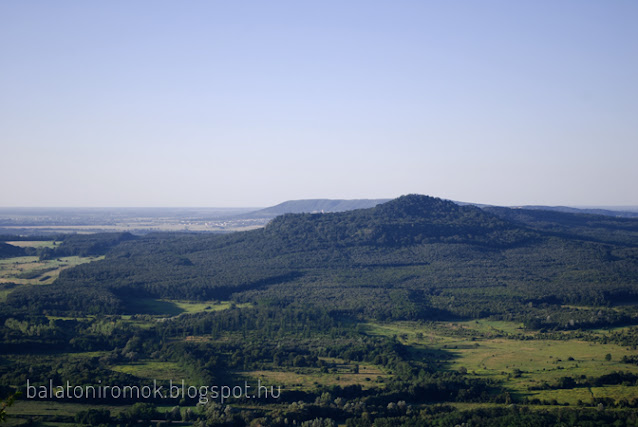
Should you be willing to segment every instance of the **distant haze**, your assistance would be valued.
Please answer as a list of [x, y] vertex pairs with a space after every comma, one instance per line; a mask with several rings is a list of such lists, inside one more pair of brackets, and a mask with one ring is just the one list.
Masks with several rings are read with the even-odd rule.
[[309, 2], [135, 1], [84, 2], [64, 1], [0, 1], [0, 156], [0, 207], [64, 206], [229, 207], [268, 206], [294, 199], [386, 199], [413, 192], [454, 200], [497, 205], [638, 206], [638, 24], [638, 1], [493, 1], [423, 2], [333, 1]]

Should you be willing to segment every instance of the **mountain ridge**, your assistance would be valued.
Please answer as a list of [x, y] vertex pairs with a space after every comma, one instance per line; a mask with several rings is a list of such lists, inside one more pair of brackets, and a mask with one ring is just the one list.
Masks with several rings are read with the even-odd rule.
[[277, 217], [275, 216], [291, 213], [323, 213], [341, 212], [359, 209], [371, 208], [379, 204], [388, 202], [392, 199], [302, 199], [298, 200], [291, 200], [285, 201], [276, 205], [245, 214], [242, 216], [251, 218], [260, 217]]
[[[266, 226], [265, 231], [270, 238], [279, 239], [310, 245], [316, 242], [345, 246], [361, 244], [370, 245], [406, 245], [430, 242], [469, 243], [491, 246], [513, 245], [534, 237], [520, 224], [515, 224], [474, 206], [461, 206], [451, 201], [423, 195], [408, 194], [371, 208], [340, 212], [320, 214], [286, 214], [275, 218]], [[304, 236], [303, 242], [297, 239], [300, 235]]]
[[[450, 201], [419, 195], [406, 195], [372, 208], [324, 214], [288, 214], [277, 217], [264, 228], [222, 235], [156, 233], [120, 243], [107, 250], [105, 259], [62, 271], [56, 283], [43, 287], [22, 287], [7, 295], [7, 310], [29, 307], [56, 313], [85, 310], [86, 306], [96, 313], [126, 313], [129, 302], [141, 298], [188, 300], [232, 300], [240, 303], [319, 304], [337, 312], [355, 316], [362, 315], [380, 319], [393, 318], [427, 319], [440, 314], [471, 317], [491, 315], [524, 320], [545, 313], [531, 309], [539, 304], [554, 304], [559, 309], [561, 304], [604, 304], [638, 297], [638, 220], [542, 211], [526, 211], [504, 208], [493, 213], [474, 206], [460, 206]], [[572, 312], [570, 316], [587, 320], [586, 313]], [[544, 322], [551, 325], [558, 321], [553, 318]]]
[[[271, 219], [277, 216], [292, 213], [332, 213], [371, 208], [397, 199], [320, 199], [302, 199], [288, 200], [275, 205], [242, 214], [238, 217], [250, 219], [261, 218]], [[455, 204], [459, 206], [472, 206], [484, 209], [500, 208], [515, 209], [549, 211], [566, 213], [600, 215], [622, 218], [638, 218], [638, 211], [633, 211], [626, 209], [597, 208], [564, 206], [524, 205], [502, 206], [445, 199], [441, 199]]]

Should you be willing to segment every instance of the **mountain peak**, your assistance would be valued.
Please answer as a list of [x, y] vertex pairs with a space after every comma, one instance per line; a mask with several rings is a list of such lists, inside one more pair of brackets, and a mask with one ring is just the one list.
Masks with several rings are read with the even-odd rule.
[[379, 245], [406, 245], [438, 242], [475, 244], [493, 246], [506, 246], [529, 239], [530, 235], [515, 225], [473, 206], [460, 206], [450, 201], [422, 195], [409, 194], [372, 208], [323, 215], [301, 214], [289, 214], [275, 218], [264, 230], [271, 237], [285, 241], [293, 246], [314, 247], [320, 246]]
[[460, 207], [456, 203], [438, 198], [424, 195], [411, 194], [401, 196], [386, 203], [380, 205], [376, 207], [377, 214], [398, 218], [403, 217], [429, 218], [436, 217], [447, 217], [450, 213], [459, 211]]

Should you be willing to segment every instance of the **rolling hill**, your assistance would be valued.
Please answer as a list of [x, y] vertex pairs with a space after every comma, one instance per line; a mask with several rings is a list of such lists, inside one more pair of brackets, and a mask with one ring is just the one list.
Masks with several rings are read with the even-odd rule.
[[289, 214], [277, 217], [263, 229], [224, 235], [152, 234], [118, 244], [107, 251], [106, 259], [64, 271], [53, 285], [39, 288], [19, 288], [8, 295], [6, 310], [40, 310], [51, 313], [77, 312], [112, 313], [135, 312], [135, 302], [142, 299], [230, 300], [279, 306], [312, 304], [349, 315], [386, 319], [430, 319], [442, 317], [474, 317], [493, 316], [524, 321], [539, 320], [542, 325], [558, 326], [628, 321], [626, 314], [611, 310], [596, 314], [561, 308], [564, 304], [599, 306], [634, 300], [638, 297], [638, 220], [551, 212], [476, 208], [426, 196], [408, 195], [371, 208], [335, 213], [313, 214]]

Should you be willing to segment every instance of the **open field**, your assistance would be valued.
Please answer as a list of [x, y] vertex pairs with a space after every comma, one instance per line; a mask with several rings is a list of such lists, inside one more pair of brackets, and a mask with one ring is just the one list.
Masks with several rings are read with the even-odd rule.
[[189, 373], [175, 362], [165, 362], [149, 360], [111, 366], [111, 369], [114, 371], [132, 375], [140, 378], [152, 380], [171, 380], [176, 383], [180, 382], [183, 380], [190, 384], [197, 384], [196, 378], [192, 378]]
[[[507, 334], [523, 333], [515, 323], [480, 320], [481, 321], [420, 324], [413, 322], [395, 322], [386, 324], [366, 323], [367, 333], [374, 335], [395, 336], [402, 342], [408, 345], [416, 352], [437, 350], [444, 351], [451, 356], [444, 368], [455, 370], [465, 369], [471, 375], [502, 381], [506, 387], [520, 397], [537, 398], [544, 400], [556, 399], [560, 403], [576, 404], [580, 400], [589, 403], [593, 397], [610, 397], [616, 400], [624, 398], [630, 400], [638, 396], [638, 386], [634, 384], [561, 390], [529, 390], [545, 383], [554, 384], [562, 377], [597, 377], [617, 371], [623, 371], [638, 374], [638, 366], [621, 362], [622, 357], [635, 355], [635, 350], [614, 344], [608, 344], [570, 339], [560, 340], [545, 340], [533, 339], [534, 333], [525, 333], [526, 340], [507, 338]], [[611, 360], [606, 360], [606, 354], [611, 354]]]
[[[62, 270], [73, 267], [80, 264], [100, 260], [104, 257], [79, 257], [75, 256], [65, 257], [49, 260], [40, 260], [35, 256], [25, 256], [12, 258], [0, 259], [0, 284], [5, 283], [13, 283], [20, 286], [27, 285], [47, 285], [53, 283], [58, 277]], [[5, 301], [7, 295], [15, 289], [15, 287], [4, 289], [0, 288], [0, 302]], [[20, 243], [48, 243], [46, 242], [17, 242]]]
[[324, 372], [317, 368], [300, 368], [293, 370], [262, 370], [239, 372], [237, 374], [253, 381], [260, 380], [264, 385], [271, 386], [280, 386], [287, 389], [310, 390], [316, 389], [317, 386], [332, 386], [337, 385], [344, 387], [357, 384], [366, 389], [374, 386], [379, 387], [382, 382], [391, 376], [372, 364], [359, 364], [359, 373], [354, 372], [355, 364], [338, 363], [334, 369]]
[[65, 257], [49, 260], [40, 260], [35, 256], [9, 258], [0, 260], [0, 283], [14, 283], [26, 285], [44, 285], [52, 283], [59, 275], [62, 270], [84, 263], [103, 259], [103, 257], [81, 257], [75, 256]]
[[[234, 303], [229, 301], [189, 301], [169, 300], [181, 309], [186, 313], [195, 313], [207, 311], [218, 311], [227, 309], [234, 305]], [[243, 304], [236, 304], [235, 306], [238, 308], [243, 308], [252, 306], [248, 302]]]
[[[129, 299], [130, 306], [134, 309], [136, 313], [143, 314], [147, 314], [161, 316], [177, 316], [183, 314], [189, 314], [203, 312], [221, 311], [232, 307], [234, 303], [227, 301], [195, 301], [177, 300], [163, 299], [143, 298]], [[250, 304], [237, 304], [236, 307], [241, 308], [250, 306]]]
[[56, 241], [9, 241], [5, 243], [15, 246], [20, 247], [26, 248], [24, 247], [39, 248], [53, 248], [62, 242]]
[[[387, 323], [369, 322], [361, 325], [366, 334], [396, 337], [416, 354], [437, 351], [451, 356], [440, 369], [449, 370], [467, 369], [468, 375], [501, 381], [513, 396], [573, 406], [591, 403], [594, 398], [632, 399], [638, 396], [638, 387], [632, 384], [597, 387], [580, 387], [564, 390], [528, 390], [545, 382], [552, 383], [564, 376], [597, 376], [620, 370], [638, 373], [638, 366], [620, 363], [621, 356], [634, 354], [635, 351], [613, 344], [605, 344], [576, 340], [534, 340], [536, 333], [523, 331], [517, 323], [480, 320], [479, 321], [423, 323], [411, 322], [395, 322]], [[313, 391], [322, 386], [346, 386], [358, 384], [367, 389], [374, 387], [382, 388], [392, 376], [373, 364], [348, 362], [342, 359], [324, 357], [327, 368], [274, 368], [234, 372], [236, 380], [243, 379], [254, 385], [259, 380], [262, 385], [289, 390]], [[179, 381], [183, 379], [188, 383], [198, 385], [198, 379], [177, 363], [146, 359], [137, 362], [114, 364], [109, 369], [151, 381], [155, 379]], [[22, 401], [11, 408], [11, 414], [21, 417], [40, 416], [71, 416], [80, 411], [96, 407], [109, 409], [114, 416], [128, 406], [89, 405], [69, 403]], [[229, 302], [205, 302], [169, 301], [186, 313], [193, 313], [211, 310], [222, 310], [231, 306]], [[83, 352], [40, 356], [44, 360], [59, 357], [67, 359], [103, 356], [104, 352]], [[459, 410], [499, 407], [503, 405], [488, 403], [453, 403]], [[154, 322], [129, 319], [132, 324], [146, 325]], [[24, 418], [11, 418], [9, 426], [24, 422]], [[529, 405], [542, 410], [548, 405]], [[15, 356], [7, 356], [4, 362], [11, 362]], [[608, 353], [612, 355], [611, 361], [604, 358]], [[49, 421], [46, 425], [64, 425]], [[206, 339], [206, 335], [194, 337]], [[522, 336], [528, 339], [513, 339]]]
[[594, 398], [611, 398], [617, 401], [624, 399], [630, 401], [638, 396], [637, 388], [634, 386], [611, 385], [602, 387], [582, 387], [569, 389], [551, 390], [529, 391], [529, 399], [539, 399], [542, 401], [555, 401], [561, 404], [577, 405], [581, 403], [590, 404]]

